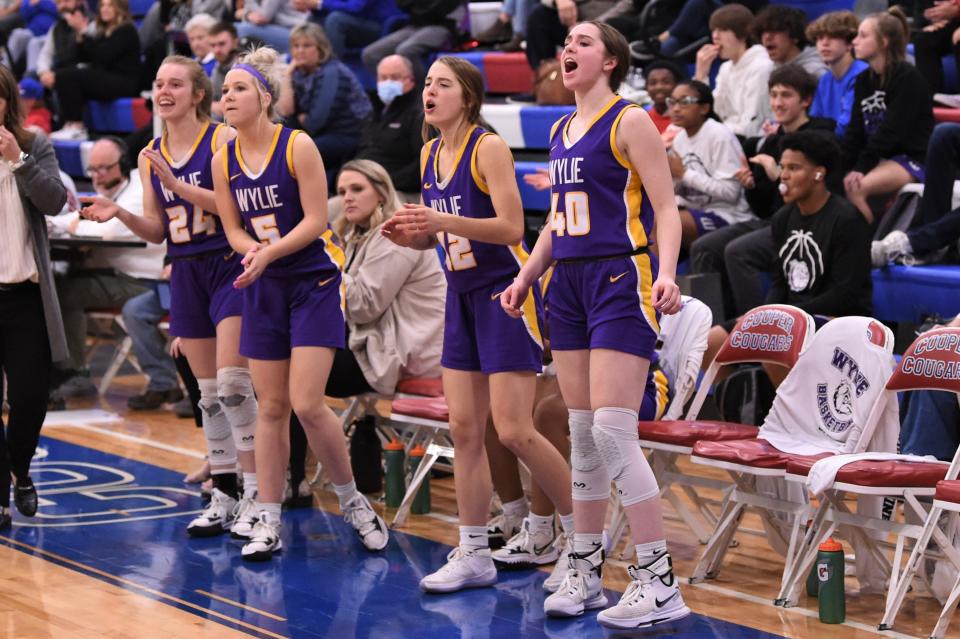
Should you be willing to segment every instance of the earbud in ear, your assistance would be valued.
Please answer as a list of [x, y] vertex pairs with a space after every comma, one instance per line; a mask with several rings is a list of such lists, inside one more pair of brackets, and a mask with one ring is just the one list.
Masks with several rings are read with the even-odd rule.
[[815, 173], [815, 180], [819, 181], [822, 180], [823, 176], [824, 175], [820, 172], [816, 172], [818, 173]]

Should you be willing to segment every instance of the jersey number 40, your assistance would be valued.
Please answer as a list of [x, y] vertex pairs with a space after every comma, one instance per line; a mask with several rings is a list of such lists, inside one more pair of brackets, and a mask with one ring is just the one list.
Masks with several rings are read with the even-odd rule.
[[564, 194], [564, 211], [558, 210], [560, 193], [553, 192], [551, 200], [551, 229], [558, 237], [566, 234], [570, 236], [580, 236], [587, 235], [590, 231], [590, 220], [588, 194], [582, 191], [572, 191]]

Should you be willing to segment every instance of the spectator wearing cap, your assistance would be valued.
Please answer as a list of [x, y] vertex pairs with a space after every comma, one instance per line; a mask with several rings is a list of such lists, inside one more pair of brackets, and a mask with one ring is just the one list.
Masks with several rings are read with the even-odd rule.
[[789, 64], [799, 65], [808, 73], [818, 79], [827, 72], [827, 68], [815, 49], [809, 45], [805, 34], [806, 16], [802, 10], [782, 5], [769, 5], [759, 12], [753, 21], [752, 30], [755, 38], [766, 50], [776, 68]]
[[33, 78], [27, 77], [19, 82], [19, 88], [21, 99], [21, 108], [24, 119], [24, 128], [35, 133], [41, 131], [47, 135], [52, 131], [52, 114], [46, 107], [44, 103], [44, 89], [40, 82]]

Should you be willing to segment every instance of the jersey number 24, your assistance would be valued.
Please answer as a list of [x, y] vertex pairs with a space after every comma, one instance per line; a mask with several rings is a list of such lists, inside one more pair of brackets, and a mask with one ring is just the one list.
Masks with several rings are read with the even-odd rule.
[[204, 234], [213, 236], [216, 232], [216, 222], [213, 216], [207, 213], [198, 207], [193, 207], [192, 228], [190, 228], [188, 211], [185, 206], [179, 205], [165, 209], [169, 219], [169, 234], [171, 242], [178, 244], [190, 242], [192, 237], [196, 237]]

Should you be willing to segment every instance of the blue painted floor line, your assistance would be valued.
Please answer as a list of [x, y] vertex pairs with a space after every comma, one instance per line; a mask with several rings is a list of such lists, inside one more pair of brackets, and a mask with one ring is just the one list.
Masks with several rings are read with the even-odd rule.
[[[47, 458], [35, 463], [31, 472], [42, 499], [38, 517], [26, 520], [15, 513], [14, 528], [0, 538], [1, 543], [259, 637], [374, 639], [399, 637], [488, 639], [506, 637], [580, 639], [603, 637], [766, 639], [775, 635], [698, 614], [677, 622], [630, 634], [601, 629], [593, 614], [571, 620], [545, 619], [543, 612], [543, 571], [501, 572], [497, 586], [446, 595], [426, 595], [418, 589], [419, 578], [441, 565], [451, 547], [393, 530], [389, 547], [380, 554], [364, 550], [351, 527], [337, 515], [308, 508], [283, 513], [283, 552], [271, 562], [250, 565], [239, 557], [240, 542], [226, 538], [188, 539], [184, 527], [201, 505], [198, 494], [182, 486], [180, 473], [44, 437]], [[620, 593], [610, 592], [612, 602]]]

